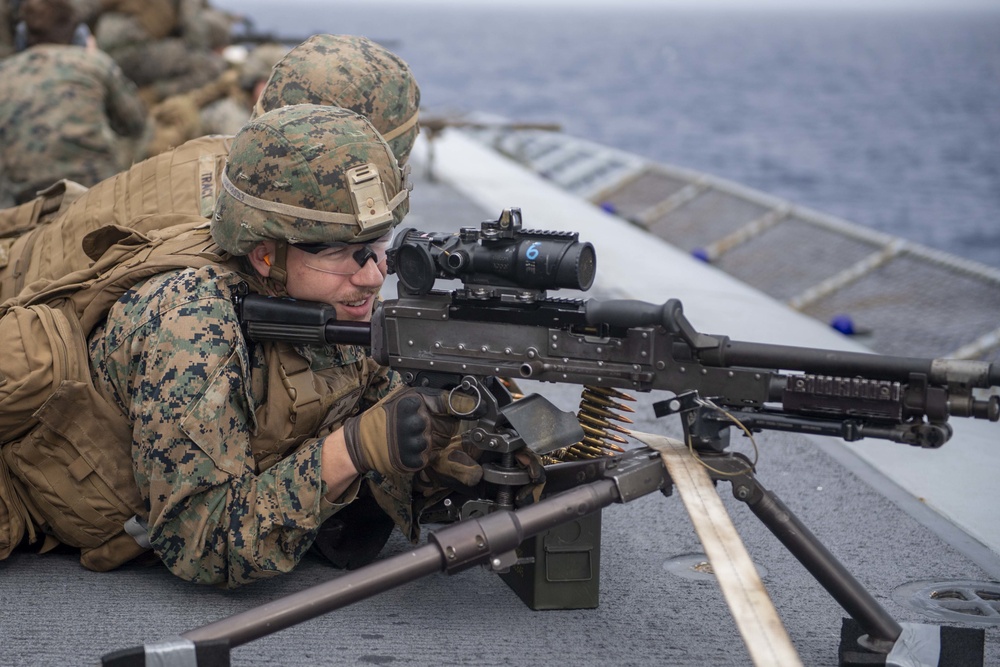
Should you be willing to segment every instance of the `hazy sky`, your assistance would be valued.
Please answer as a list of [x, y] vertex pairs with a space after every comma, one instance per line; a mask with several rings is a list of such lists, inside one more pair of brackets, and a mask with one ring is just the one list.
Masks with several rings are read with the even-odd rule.
[[[387, 6], [404, 4], [408, 7], [441, 7], [456, 6], [564, 8], [665, 8], [711, 10], [739, 10], [743, 11], [764, 10], [794, 10], [801, 11], [841, 9], [845, 10], [892, 11], [909, 12], [931, 10], [988, 10], [1000, 12], [1000, 0], [361, 0], [364, 6]], [[213, 0], [212, 5], [238, 12], [262, 0]], [[293, 0], [293, 2], [320, 5], [330, 5], [334, 0]]]
[[[821, 9], [842, 9], [899, 10], [974, 8], [1000, 10], [1000, 2], [996, 0], [406, 0], [407, 6], [426, 5], [459, 5], [468, 6], [470, 2], [483, 6], [523, 6], [576, 8], [583, 7], [666, 7], [713, 9]], [[365, 4], [399, 4], [403, 0], [364, 0]], [[330, 0], [298, 0], [322, 3]], [[228, 4], [223, 1], [216, 4]]]

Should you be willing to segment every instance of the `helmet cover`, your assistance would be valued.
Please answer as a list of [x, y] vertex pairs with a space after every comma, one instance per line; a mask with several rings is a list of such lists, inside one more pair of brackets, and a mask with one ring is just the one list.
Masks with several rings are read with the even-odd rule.
[[311, 37], [291, 50], [274, 67], [258, 103], [257, 114], [287, 105], [302, 104], [332, 105], [352, 110], [367, 117], [388, 142], [401, 165], [405, 163], [418, 133], [417, 121], [420, 98], [419, 88], [407, 63], [387, 49], [367, 38], [361, 36], [320, 34]]
[[391, 150], [369, 121], [360, 114], [336, 107], [305, 104], [275, 109], [247, 123], [234, 138], [223, 177], [223, 189], [217, 201], [211, 224], [212, 237], [223, 249], [236, 256], [246, 255], [261, 241], [267, 239], [298, 243], [361, 242], [377, 238], [399, 223], [408, 211], [408, 190]]

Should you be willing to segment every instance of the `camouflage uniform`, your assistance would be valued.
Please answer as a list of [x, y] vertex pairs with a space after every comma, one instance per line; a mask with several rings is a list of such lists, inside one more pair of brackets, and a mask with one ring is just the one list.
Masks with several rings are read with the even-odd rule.
[[234, 135], [249, 120], [252, 104], [252, 99], [248, 92], [236, 85], [232, 85], [223, 95], [204, 106], [198, 112], [200, 134], [215, 134]]
[[[104, 225], [113, 224], [148, 232], [169, 219], [157, 213], [188, 213], [209, 217], [220, 189], [219, 176], [229, 149], [230, 137], [204, 137], [180, 144], [184, 133], [178, 133], [178, 147], [143, 161], [91, 189], [46, 225], [14, 239], [0, 239], [0, 299], [8, 299], [33, 280], [54, 278], [87, 267], [93, 260], [81, 246], [84, 236]], [[370, 40], [348, 36], [316, 35], [293, 49], [280, 64], [281, 73], [273, 77], [263, 95], [271, 109], [286, 105], [285, 93], [292, 99], [301, 100], [303, 95], [362, 113], [365, 108], [374, 110], [373, 124], [384, 137], [418, 114], [419, 89], [407, 65]], [[29, 211], [20, 211], [21, 207], [0, 211], [0, 229], [29, 228], [32, 211], [44, 209], [36, 200]], [[413, 127], [389, 142], [400, 164], [406, 161], [417, 129]], [[391, 69], [378, 77], [371, 74], [354, 82], [343, 74], [373, 70], [380, 65]], [[390, 99], [402, 91], [407, 92], [403, 108]], [[305, 67], [306, 76], [290, 76], [295, 66]], [[337, 59], [329, 56], [332, 46], [337, 44]]]
[[36, 191], [65, 177], [89, 187], [123, 169], [119, 156], [118, 136], [138, 137], [145, 126], [145, 110], [133, 86], [106, 54], [86, 50], [80, 47], [48, 44], [36, 46], [0, 61], [0, 159], [18, 202], [31, 198]]
[[103, 13], [97, 21], [95, 36], [99, 47], [113, 57], [125, 73], [140, 89], [144, 100], [150, 105], [171, 96], [180, 94], [211, 82], [227, 68], [224, 59], [213, 51], [228, 44], [229, 20], [223, 13], [210, 8], [199, 0], [183, 0], [178, 7], [174, 0], [105, 0]]
[[[354, 110], [368, 117], [390, 145], [401, 165], [405, 163], [417, 137], [420, 96], [419, 86], [406, 62], [377, 43], [361, 36], [320, 34], [311, 37], [288, 52], [276, 63], [251, 117], [289, 104], [313, 104], [337, 106]], [[203, 132], [228, 130], [222, 123], [233, 123], [242, 114], [232, 100], [226, 101], [226, 117], [220, 121], [216, 110], [207, 110], [199, 119], [195, 118], [196, 110], [205, 106], [202, 100], [213, 99], [222, 93], [214, 83], [188, 96], [167, 100], [162, 109], [154, 109], [154, 115], [161, 113], [168, 117], [157, 120], [159, 135], [150, 143], [149, 153], [156, 154], [191, 137], [199, 124]], [[240, 87], [245, 91], [249, 86], [247, 79], [261, 67], [252, 60], [259, 58], [271, 70], [270, 58], [274, 57], [274, 46], [261, 45], [253, 54], [240, 78]]]
[[[249, 349], [241, 334], [228, 289], [245, 277], [219, 266], [164, 274], [127, 293], [110, 312], [107, 322], [90, 336], [93, 379], [101, 394], [114, 398], [133, 426], [134, 470], [140, 493], [149, 510], [149, 539], [160, 558], [174, 574], [190, 581], [234, 585], [291, 570], [311, 545], [321, 524], [356, 495], [357, 482], [339, 504], [328, 502], [320, 475], [321, 438], [311, 437], [268, 469], [260, 470], [251, 449], [251, 439], [259, 430], [255, 415], [268, 401], [264, 345]], [[372, 372], [363, 385], [356, 370], [368, 363], [363, 348], [348, 345], [298, 351], [317, 377], [323, 378], [341, 398], [331, 406], [323, 435], [340, 426], [343, 420], [379, 401], [399, 380], [385, 368]]]
[[[335, 502], [329, 502], [320, 474], [322, 438], [389, 393], [399, 382], [397, 375], [366, 358], [363, 348], [350, 346], [296, 347], [293, 352], [284, 344], [246, 345], [234, 311], [230, 288], [244, 280], [254, 291], [281, 294], [284, 287], [272, 278], [263, 279], [237, 263], [171, 272], [154, 277], [125, 294], [112, 308], [104, 324], [91, 333], [89, 345], [94, 386], [132, 423], [134, 474], [148, 515], [148, 537], [157, 555], [177, 575], [193, 581], [234, 586], [291, 569], [311, 545], [321, 524], [358, 493], [359, 479]], [[309, 215], [335, 216], [353, 209], [346, 186], [344, 169], [365, 164], [376, 165], [383, 181], [394, 193], [389, 225], [397, 224], [407, 210], [400, 172], [387, 146], [364, 118], [343, 109], [302, 105], [281, 109], [248, 125], [234, 140], [228, 172], [246, 197], [273, 197]], [[240, 205], [228, 189], [219, 199], [212, 234], [223, 249], [239, 255], [258, 238], [286, 238], [287, 229], [296, 228], [304, 239], [331, 239], [343, 225], [260, 210], [234, 226], [232, 215]], [[302, 380], [319, 391], [325, 401], [315, 423], [273, 414], [269, 405], [284, 385], [295, 385], [290, 367], [297, 359], [308, 371]], [[280, 364], [273, 355], [283, 353]]]
[[260, 44], [252, 50], [245, 61], [238, 67], [235, 84], [227, 91], [227, 95], [203, 107], [200, 116], [202, 134], [235, 134], [250, 118], [255, 100], [254, 94], [259, 85], [267, 81], [275, 64], [279, 62], [289, 51], [288, 47], [278, 44]]
[[146, 156], [161, 154], [195, 137], [214, 134], [233, 135], [249, 120], [253, 106], [255, 89], [267, 80], [274, 64], [288, 52], [288, 48], [282, 45], [263, 44], [254, 49], [243, 64], [229, 69], [213, 82], [179, 95], [171, 97], [153, 107], [151, 114], [153, 125], [152, 135], [146, 146]]
[[[25, 48], [24, 42], [26, 37], [24, 22], [19, 20], [19, 10], [24, 0], [0, 0], [0, 58], [7, 56]], [[89, 28], [90, 24], [96, 17], [100, 10], [101, 0], [70, 0], [75, 19], [79, 22], [72, 43], [79, 46], [87, 46], [87, 41], [91, 34]]]

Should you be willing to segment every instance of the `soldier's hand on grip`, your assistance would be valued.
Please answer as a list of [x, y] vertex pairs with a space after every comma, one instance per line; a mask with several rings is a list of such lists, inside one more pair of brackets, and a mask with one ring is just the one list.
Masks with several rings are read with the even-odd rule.
[[468, 486], [478, 483], [482, 476], [482, 468], [460, 448], [451, 445], [453, 440], [460, 432], [460, 421], [451, 411], [468, 414], [474, 408], [474, 399], [459, 393], [421, 387], [417, 388], [404, 388], [389, 395], [361, 415], [348, 419], [343, 426], [348, 455], [361, 474], [374, 470], [386, 474], [396, 473], [411, 474], [427, 469]]

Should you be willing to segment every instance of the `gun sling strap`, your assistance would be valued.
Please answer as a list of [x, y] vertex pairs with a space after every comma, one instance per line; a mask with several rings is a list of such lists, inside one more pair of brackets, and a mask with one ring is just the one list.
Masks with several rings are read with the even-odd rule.
[[802, 667], [801, 662], [751, 559], [734, 526], [705, 468], [682, 442], [657, 435], [636, 433], [643, 443], [660, 452], [665, 466], [686, 508], [754, 665], [763, 666]]

